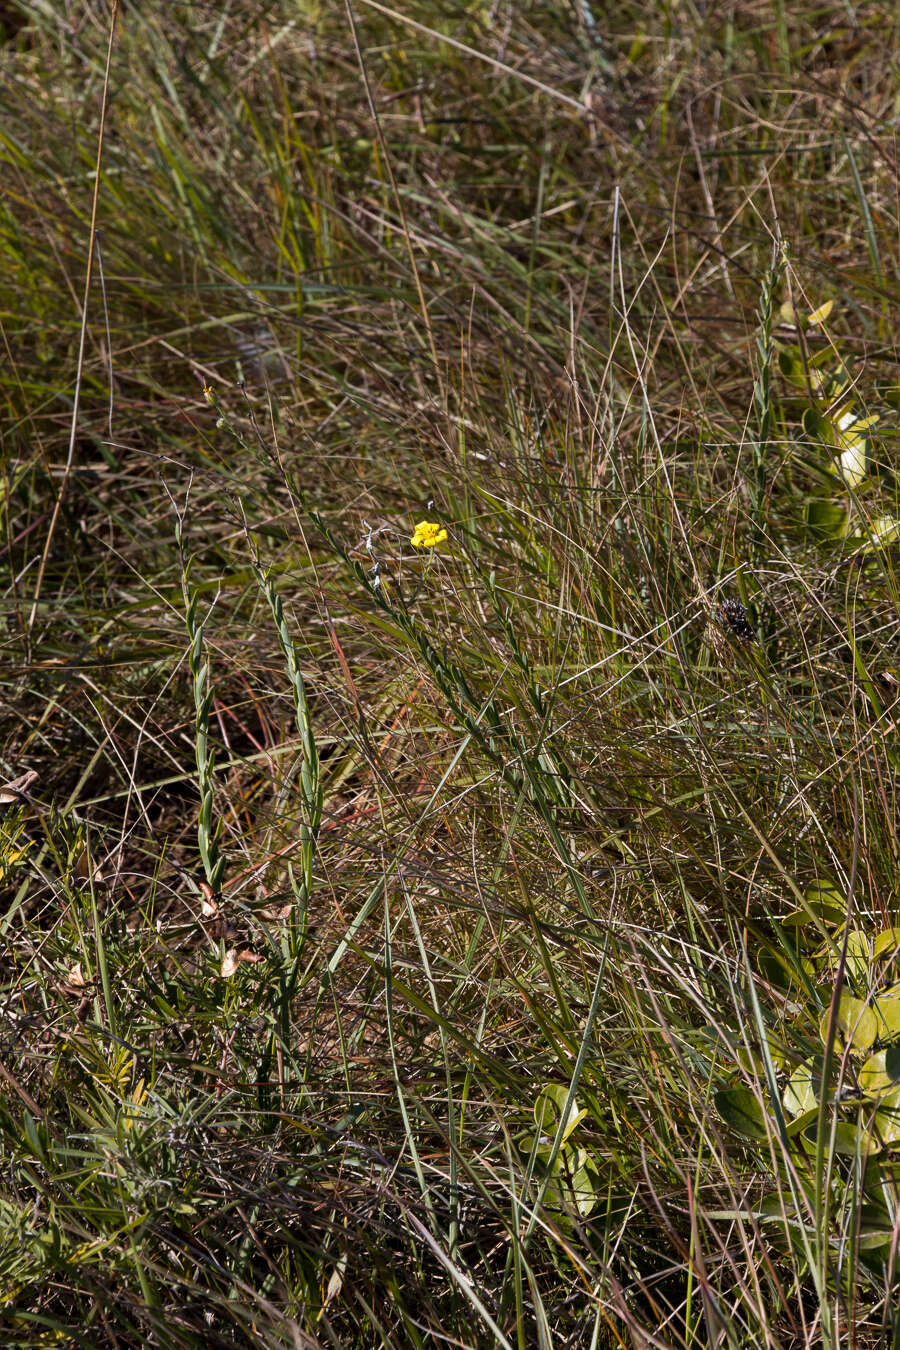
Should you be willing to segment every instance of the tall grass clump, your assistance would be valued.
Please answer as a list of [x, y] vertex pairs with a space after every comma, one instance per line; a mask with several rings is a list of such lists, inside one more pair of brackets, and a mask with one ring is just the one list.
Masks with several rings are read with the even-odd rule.
[[0, 1327], [4, 1346], [576, 1347], [874, 1347], [898, 1342], [900, 1093], [898, 750], [897, 222], [892, 14], [844, 7], [526, 6], [235, 4], [0, 7], [0, 338], [3, 704], [0, 774]]

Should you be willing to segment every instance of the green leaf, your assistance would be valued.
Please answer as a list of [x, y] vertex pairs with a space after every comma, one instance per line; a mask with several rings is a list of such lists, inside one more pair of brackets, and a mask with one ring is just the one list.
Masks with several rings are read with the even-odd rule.
[[877, 1035], [883, 1040], [892, 1040], [900, 1038], [900, 996], [880, 996], [873, 1000], [873, 1008], [876, 1019]]
[[818, 1104], [808, 1109], [794, 1119], [787, 1123], [786, 1130], [788, 1138], [792, 1138], [806, 1131], [812, 1122], [818, 1118], [819, 1110]]
[[888, 546], [897, 543], [900, 538], [900, 520], [884, 514], [875, 517], [870, 521], [866, 533], [853, 536], [861, 541], [861, 548], [863, 552]]
[[819, 919], [823, 924], [834, 926], [843, 923], [845, 916], [845, 910], [822, 902], [818, 902], [808, 908], [802, 908], [792, 911], [782, 919], [782, 926], [786, 928], [793, 927], [800, 927]]
[[831, 881], [815, 882], [805, 890], [803, 906], [791, 912], [781, 921], [784, 928], [798, 927], [817, 920], [826, 925], [835, 925], [843, 923], [846, 917], [846, 901], [842, 893]]
[[[560, 1084], [549, 1084], [539, 1094], [534, 1107], [534, 1115], [537, 1126], [542, 1138], [547, 1140], [546, 1148], [552, 1147], [568, 1095], [568, 1089]], [[563, 1145], [579, 1123], [588, 1113], [586, 1109], [579, 1110], [577, 1103], [573, 1100], [562, 1134]]]
[[783, 1104], [788, 1115], [795, 1118], [817, 1107], [818, 1103], [818, 1091], [821, 1087], [821, 1060], [819, 1063], [817, 1075], [815, 1068], [815, 1057], [810, 1057], [798, 1066], [791, 1075], [783, 1094]]
[[716, 1108], [723, 1119], [735, 1132], [753, 1139], [767, 1139], [775, 1123], [767, 1116], [754, 1093], [747, 1087], [735, 1087], [716, 1091], [714, 1099]]
[[781, 347], [778, 352], [778, 365], [781, 375], [790, 383], [798, 388], [805, 389], [807, 384], [805, 371], [802, 359], [797, 347]]
[[[834, 1128], [833, 1143], [833, 1150], [836, 1155], [854, 1157], [858, 1154], [865, 1156], [876, 1156], [881, 1150], [881, 1145], [870, 1133], [861, 1129], [859, 1125], [840, 1121]], [[814, 1124], [804, 1131], [802, 1137], [807, 1148], [814, 1152], [816, 1146], [818, 1125]], [[824, 1125], [826, 1140], [832, 1141], [832, 1125], [830, 1120], [826, 1119]]]
[[892, 1047], [877, 1052], [869, 1057], [860, 1069], [858, 1077], [859, 1086], [866, 1096], [873, 1098], [882, 1098], [887, 1091], [900, 1084], [900, 1047]]
[[802, 416], [802, 425], [804, 433], [810, 440], [826, 441], [829, 437], [829, 422], [814, 406], [808, 406]]
[[854, 488], [859, 486], [868, 473], [869, 447], [870, 438], [865, 434], [878, 420], [877, 414], [859, 419], [854, 410], [849, 410], [837, 416], [836, 421], [832, 422], [832, 439], [839, 452], [838, 463], [838, 474], [849, 487]]
[[872, 1251], [890, 1247], [893, 1241], [893, 1225], [887, 1224], [882, 1227], [874, 1225], [868, 1226], [861, 1221], [854, 1245], [858, 1251]]
[[890, 927], [877, 934], [873, 944], [873, 960], [877, 959], [886, 952], [893, 951], [900, 947], [900, 927]]
[[847, 936], [847, 954], [846, 965], [851, 978], [858, 984], [864, 986], [867, 982], [871, 961], [869, 954], [869, 940], [867, 934], [855, 928]]
[[830, 906], [836, 906], [846, 913], [846, 900], [842, 892], [834, 881], [822, 879], [811, 884], [807, 889], [804, 897], [808, 904], [814, 906], [818, 903]]
[[[802, 984], [801, 976], [795, 966], [779, 953], [771, 952], [761, 952], [757, 959], [758, 967], [762, 976], [771, 984], [777, 988], [788, 990], [795, 986]], [[813, 962], [807, 957], [794, 958], [811, 981], [814, 977], [815, 969]]]
[[849, 526], [849, 513], [845, 506], [826, 501], [810, 501], [806, 507], [806, 522], [812, 533], [818, 538], [824, 540], [833, 540], [846, 538]]
[[900, 1141], [900, 1091], [894, 1089], [884, 1100], [875, 1114], [874, 1121], [875, 1128], [883, 1144], [888, 1147], [892, 1147]]
[[577, 1168], [571, 1177], [570, 1184], [573, 1200], [576, 1208], [582, 1217], [589, 1215], [596, 1205], [600, 1192], [604, 1190], [599, 1172], [590, 1156], [583, 1150], [578, 1150], [576, 1160]]
[[[853, 1049], [860, 1051], [868, 1049], [874, 1041], [878, 1032], [878, 1020], [874, 1012], [863, 1001], [845, 993], [840, 998], [837, 1013], [837, 1041], [843, 1045], [849, 1042]], [[827, 1040], [830, 1014], [830, 1010], [826, 1009], [821, 1016], [819, 1023], [819, 1033], [824, 1044]]]
[[[762, 1077], [765, 1072], [765, 1057], [755, 1049], [748, 1049], [744, 1044], [737, 1046], [734, 1052], [736, 1061], [748, 1074]], [[774, 1066], [779, 1071], [784, 1069], [787, 1063], [790, 1052], [782, 1039], [770, 1033], [765, 1036], [769, 1055]]]

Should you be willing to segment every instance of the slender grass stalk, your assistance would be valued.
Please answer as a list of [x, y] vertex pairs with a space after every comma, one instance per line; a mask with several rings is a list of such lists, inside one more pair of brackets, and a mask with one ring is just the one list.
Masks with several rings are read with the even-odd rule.
[[310, 901], [313, 893], [316, 850], [322, 821], [323, 795], [319, 759], [309, 703], [296, 646], [287, 623], [283, 603], [269, 572], [265, 571], [255, 556], [254, 573], [258, 588], [268, 604], [285, 664], [301, 745], [301, 761], [299, 783], [302, 806], [299, 847], [299, 880], [295, 875], [293, 863], [289, 863], [289, 876], [295, 901], [283, 946], [283, 960], [278, 975], [277, 1013], [279, 1026], [279, 1039], [276, 1047], [282, 1103], [285, 1099], [284, 1053], [291, 1045], [291, 1009], [301, 972], [308, 929]]
[[749, 545], [749, 558], [752, 566], [758, 565], [770, 536], [767, 507], [769, 488], [768, 462], [774, 422], [772, 371], [774, 351], [773, 333], [776, 292], [785, 268], [784, 245], [776, 239], [771, 263], [763, 278], [757, 315], [756, 352], [756, 373], [753, 387], [754, 433], [750, 441], [752, 467], [751, 508], [751, 527]]
[[197, 822], [197, 842], [206, 882], [213, 898], [220, 894], [226, 867], [226, 860], [219, 847], [222, 830], [222, 818], [214, 819], [215, 803], [215, 749], [209, 746], [210, 717], [215, 692], [211, 686], [209, 660], [204, 651], [204, 624], [198, 617], [199, 594], [191, 582], [191, 559], [185, 557], [182, 519], [179, 515], [176, 522], [176, 544], [179, 552], [186, 626], [189, 638], [188, 663], [191, 676], [195, 715], [194, 728], [195, 761], [200, 804]]

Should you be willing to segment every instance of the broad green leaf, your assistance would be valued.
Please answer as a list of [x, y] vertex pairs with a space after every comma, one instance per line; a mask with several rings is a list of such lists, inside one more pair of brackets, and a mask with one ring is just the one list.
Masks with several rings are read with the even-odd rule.
[[[837, 1013], [837, 1040], [840, 1045], [849, 1042], [854, 1050], [861, 1051], [868, 1049], [874, 1041], [878, 1032], [878, 1021], [873, 1011], [863, 1001], [845, 993], [840, 998]], [[823, 1043], [827, 1041], [830, 1012], [827, 1008], [820, 1017], [819, 1030]]]
[[789, 1138], [793, 1138], [807, 1130], [811, 1123], [817, 1119], [819, 1112], [818, 1104], [804, 1112], [786, 1124], [786, 1133]]
[[[762, 952], [757, 959], [758, 968], [765, 979], [775, 986], [785, 990], [802, 983], [800, 975], [793, 965], [782, 954], [771, 952]], [[800, 957], [797, 963], [811, 980], [814, 976], [815, 970], [813, 962], [808, 957]], [[804, 913], [802, 921], [809, 922], [809, 916]]]
[[840, 477], [849, 488], [856, 488], [865, 480], [868, 470], [868, 444], [865, 437], [841, 437], [841, 443], [843, 447], [838, 460], [838, 472]]
[[603, 1188], [600, 1175], [592, 1159], [582, 1150], [578, 1150], [578, 1166], [571, 1178], [571, 1190], [576, 1208], [582, 1217], [586, 1217], [593, 1209]]
[[893, 951], [900, 948], [900, 927], [890, 927], [879, 933], [876, 937], [873, 944], [873, 961], [887, 952]]
[[842, 892], [833, 881], [822, 879], [811, 884], [805, 891], [804, 896], [807, 903], [814, 908], [818, 905], [828, 908], [839, 908], [842, 913], [846, 913], [846, 900]]
[[894, 1147], [900, 1140], [900, 1091], [894, 1089], [879, 1106], [874, 1118], [875, 1127], [882, 1142], [885, 1146]]
[[824, 441], [829, 439], [830, 424], [816, 407], [808, 406], [802, 416], [802, 424], [805, 435], [810, 439]]
[[779, 321], [784, 324], [796, 327], [802, 325], [806, 327], [822, 326], [828, 318], [834, 307], [835, 300], [831, 299], [826, 301], [810, 313], [802, 315], [789, 300], [782, 303], [779, 309]]
[[859, 1213], [857, 1235], [854, 1241], [861, 1250], [871, 1250], [890, 1245], [893, 1239], [893, 1221], [886, 1204], [877, 1202], [871, 1202], [872, 1193], [878, 1194], [883, 1188], [892, 1191], [894, 1187], [893, 1175], [895, 1166], [891, 1163], [883, 1164], [877, 1162], [872, 1164], [867, 1173], [867, 1180], [871, 1180], [873, 1186], [865, 1188], [870, 1197], [870, 1203], [863, 1203]]
[[809, 528], [819, 539], [841, 539], [847, 536], [849, 525], [849, 513], [845, 506], [826, 501], [810, 501], [806, 507], [806, 520]]
[[884, 995], [873, 999], [873, 1008], [876, 1019], [877, 1035], [883, 1040], [891, 1040], [900, 1038], [900, 996], [895, 996]]
[[855, 929], [850, 931], [847, 938], [847, 952], [846, 967], [851, 977], [858, 985], [866, 986], [870, 965], [868, 936], [860, 930]]
[[859, 1070], [858, 1081], [861, 1089], [868, 1097], [882, 1098], [886, 1092], [900, 1084], [900, 1047], [889, 1047], [870, 1056]]
[[869, 450], [869, 437], [865, 434], [878, 420], [877, 416], [858, 418], [854, 411], [848, 411], [838, 416], [834, 425], [833, 441], [839, 451], [838, 466], [839, 474], [848, 487], [854, 488], [860, 485], [865, 478], [868, 470]]
[[716, 1108], [723, 1119], [735, 1132], [754, 1139], [767, 1139], [774, 1124], [765, 1113], [754, 1093], [747, 1087], [735, 1087], [716, 1091], [714, 1099]]
[[817, 917], [824, 924], [833, 926], [844, 922], [845, 909], [821, 903], [806, 908], [801, 908], [790, 912], [781, 921], [783, 927], [799, 927], [809, 923], [813, 923]]
[[860, 1251], [871, 1251], [890, 1247], [893, 1240], [893, 1227], [889, 1225], [885, 1227], [867, 1226], [861, 1223], [853, 1245]]
[[[843, 1156], [874, 1156], [880, 1152], [881, 1146], [869, 1131], [862, 1129], [856, 1124], [840, 1122], [834, 1127], [833, 1150], [835, 1154]], [[804, 1132], [802, 1137], [806, 1146], [811, 1150], [815, 1149], [817, 1137], [817, 1124], [813, 1124]], [[832, 1140], [832, 1125], [830, 1120], [826, 1119], [824, 1125], [827, 1142]]]
[[790, 1050], [783, 1038], [775, 1033], [769, 1032], [766, 1037], [770, 1057], [775, 1068], [782, 1071], [789, 1061]]
[[[534, 1107], [534, 1115], [537, 1126], [542, 1138], [547, 1140], [547, 1147], [552, 1147], [568, 1095], [568, 1089], [560, 1084], [549, 1084], [539, 1094]], [[562, 1134], [562, 1143], [566, 1141], [583, 1118], [588, 1114], [586, 1110], [579, 1110], [577, 1103], [573, 1101]]]
[[740, 1045], [735, 1052], [736, 1061], [749, 1075], [763, 1077], [765, 1070], [764, 1057], [755, 1051], [749, 1049], [744, 1045]]
[[798, 1066], [790, 1076], [783, 1095], [783, 1103], [786, 1111], [793, 1119], [818, 1106], [817, 1090], [821, 1085], [821, 1064], [816, 1075], [814, 1058], [811, 1057]]
[[798, 350], [794, 347], [781, 347], [778, 352], [778, 365], [781, 375], [794, 386], [802, 389], [806, 389], [806, 376], [802, 360]]
[[[735, 1059], [748, 1074], [754, 1074], [762, 1078], [765, 1073], [765, 1059], [762, 1053], [754, 1049], [749, 1049], [743, 1044], [737, 1047], [735, 1051]], [[787, 1061], [789, 1051], [783, 1041], [770, 1034], [766, 1038], [769, 1055], [775, 1068], [779, 1070], [783, 1069]]]
[[862, 541], [861, 546], [864, 551], [893, 544], [900, 540], [900, 522], [897, 518], [886, 515], [877, 515], [869, 524], [867, 533], [854, 536]]

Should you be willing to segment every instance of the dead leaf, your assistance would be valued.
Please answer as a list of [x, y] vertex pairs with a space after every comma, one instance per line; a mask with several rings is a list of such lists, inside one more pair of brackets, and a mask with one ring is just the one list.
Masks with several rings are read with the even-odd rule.
[[258, 915], [264, 919], [271, 922], [283, 920], [289, 916], [291, 912], [292, 906], [290, 903], [282, 907], [268, 906], [262, 908], [257, 911]]
[[83, 973], [82, 964], [79, 962], [73, 965], [69, 970], [66, 977], [66, 981], [69, 986], [73, 988], [83, 988], [85, 984], [84, 974]]
[[235, 973], [238, 966], [238, 955], [236, 949], [228, 949], [223, 958], [220, 969], [220, 976], [223, 978], [231, 978]]
[[242, 950], [237, 955], [237, 961], [253, 964], [261, 963], [264, 959], [263, 956], [248, 950]]
[[347, 1264], [347, 1254], [343, 1253], [329, 1279], [324, 1304], [326, 1308], [340, 1294], [345, 1276]]
[[31, 786], [36, 782], [39, 776], [37, 772], [32, 770], [26, 772], [19, 776], [0, 785], [0, 804], [10, 804], [16, 802], [20, 802], [25, 799]]

